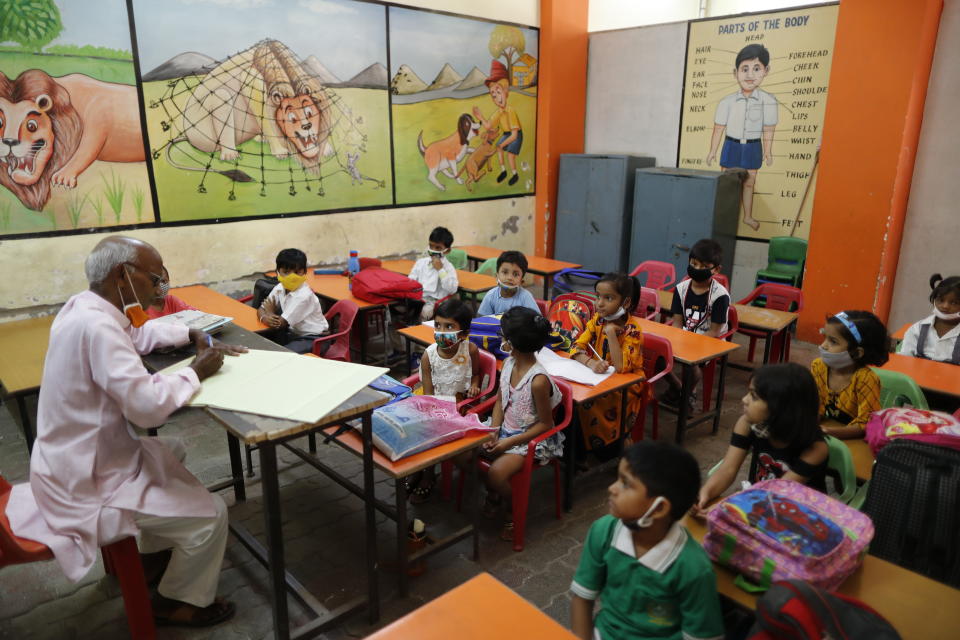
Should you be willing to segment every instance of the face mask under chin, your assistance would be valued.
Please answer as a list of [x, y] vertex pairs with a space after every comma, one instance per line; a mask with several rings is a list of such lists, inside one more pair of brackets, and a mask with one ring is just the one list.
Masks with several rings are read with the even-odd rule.
[[124, 314], [128, 319], [133, 327], [138, 328], [144, 325], [149, 319], [148, 315], [141, 304], [134, 288], [128, 272], [124, 266], [124, 273], [133, 293], [135, 302], [126, 303], [119, 285], [116, 286], [121, 300], [122, 310]]
[[626, 308], [620, 306], [617, 311], [612, 314], [603, 317], [603, 320], [608, 322], [618, 320], [626, 314]]
[[941, 312], [935, 305], [933, 308], [933, 314], [937, 318], [944, 321], [949, 322], [955, 322], [960, 320], [960, 312], [949, 314]]

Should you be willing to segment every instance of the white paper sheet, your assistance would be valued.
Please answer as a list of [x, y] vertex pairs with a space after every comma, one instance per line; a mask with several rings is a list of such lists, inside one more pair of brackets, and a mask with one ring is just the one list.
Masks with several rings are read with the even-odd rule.
[[550, 375], [586, 385], [593, 386], [600, 383], [614, 373], [615, 369], [611, 364], [605, 373], [599, 374], [580, 362], [558, 355], [546, 347], [537, 353], [537, 359], [544, 367]]
[[[295, 353], [257, 350], [251, 350], [236, 357], [226, 356], [220, 371], [203, 381], [200, 391], [187, 403], [191, 406], [207, 406], [310, 423], [317, 422], [382, 374], [387, 373], [389, 369], [303, 356]], [[173, 373], [191, 362], [191, 358], [160, 371], [165, 374]]]

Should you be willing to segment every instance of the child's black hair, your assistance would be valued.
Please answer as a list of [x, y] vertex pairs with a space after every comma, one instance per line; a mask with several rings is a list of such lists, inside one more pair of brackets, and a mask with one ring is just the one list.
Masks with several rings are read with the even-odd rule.
[[697, 241], [690, 250], [689, 259], [696, 259], [702, 263], [712, 265], [718, 268], [722, 263], [722, 247], [714, 240], [708, 238]]
[[609, 283], [619, 295], [625, 299], [629, 298], [631, 303], [627, 308], [628, 312], [633, 310], [639, 300], [640, 292], [640, 287], [639, 282], [636, 277], [620, 272], [610, 272], [603, 275], [595, 284], [595, 291], [600, 283]]
[[432, 230], [429, 236], [429, 241], [442, 244], [446, 248], [450, 248], [454, 241], [454, 236], [446, 227], [438, 226]]
[[294, 271], [305, 270], [307, 265], [307, 255], [302, 251], [295, 248], [282, 249], [277, 255], [276, 260], [276, 269], [281, 269]]
[[872, 312], [855, 310], [844, 312], [849, 320], [854, 324], [860, 334], [861, 340], [857, 340], [848, 328], [835, 316], [828, 316], [827, 322], [835, 326], [848, 345], [848, 351], [852, 351], [858, 347], [863, 348], [863, 353], [857, 358], [853, 359], [858, 368], [869, 365], [881, 366], [889, 360], [890, 340], [885, 325]]
[[768, 416], [766, 421], [772, 437], [793, 447], [805, 448], [817, 441], [821, 432], [819, 424], [819, 397], [816, 382], [808, 369], [796, 363], [782, 363], [761, 366], [753, 373], [753, 385], [756, 395], [767, 404]]
[[929, 299], [931, 303], [935, 303], [937, 299], [942, 298], [952, 292], [960, 300], [960, 276], [952, 276], [944, 278], [938, 273], [932, 275], [929, 282], [932, 290]]
[[769, 66], [770, 57], [769, 52], [762, 44], [754, 44], [748, 45], [741, 49], [736, 58], [735, 68], [738, 68], [743, 61], [750, 60], [755, 58], [759, 60], [764, 67]]
[[501, 331], [503, 336], [518, 352], [527, 353], [536, 353], [548, 343], [552, 329], [549, 321], [536, 311], [523, 307], [516, 306], [509, 309], [501, 318]]
[[467, 304], [458, 298], [450, 298], [440, 303], [435, 310], [435, 317], [438, 316], [454, 320], [459, 326], [461, 331], [470, 331], [472, 321], [474, 314], [472, 306]]
[[518, 251], [504, 251], [496, 260], [497, 270], [505, 263], [513, 264], [519, 267], [524, 275], [526, 274], [528, 266], [528, 262], [524, 254]]
[[662, 496], [667, 498], [671, 505], [670, 517], [674, 521], [681, 519], [696, 501], [700, 487], [700, 468], [694, 456], [684, 449], [674, 444], [659, 441], [645, 440], [632, 445], [623, 453], [630, 473], [645, 485], [649, 497]]

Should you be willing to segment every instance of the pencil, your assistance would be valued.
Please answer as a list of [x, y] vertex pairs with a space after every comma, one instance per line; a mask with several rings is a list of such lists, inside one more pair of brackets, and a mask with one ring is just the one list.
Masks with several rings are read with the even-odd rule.
[[587, 345], [590, 350], [598, 360], [603, 361], [605, 360], [601, 357], [590, 343], [587, 343]]

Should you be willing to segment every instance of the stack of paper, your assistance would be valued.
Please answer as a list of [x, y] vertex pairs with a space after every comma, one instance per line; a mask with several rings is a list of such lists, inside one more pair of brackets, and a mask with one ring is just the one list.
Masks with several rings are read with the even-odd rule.
[[196, 310], [185, 310], [179, 312], [160, 317], [151, 321], [156, 322], [160, 322], [177, 323], [185, 325], [189, 328], [198, 330], [208, 333], [213, 333], [220, 329], [226, 324], [233, 320], [231, 317], [225, 317]]
[[595, 386], [613, 374], [615, 370], [613, 366], [609, 366], [606, 372], [599, 374], [583, 364], [574, 360], [559, 355], [546, 347], [537, 352], [537, 359], [544, 367], [550, 375], [586, 385]]

